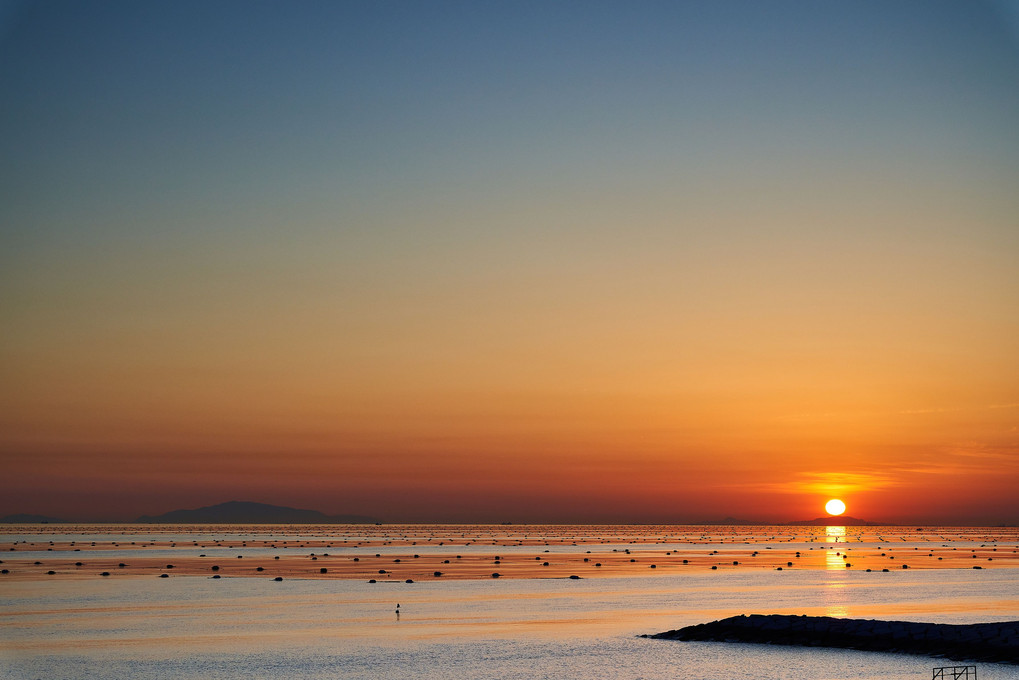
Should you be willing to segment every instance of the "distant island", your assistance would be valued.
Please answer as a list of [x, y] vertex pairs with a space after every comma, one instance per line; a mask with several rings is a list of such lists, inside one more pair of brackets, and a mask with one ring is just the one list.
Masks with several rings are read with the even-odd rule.
[[[376, 524], [383, 523], [380, 519], [368, 516], [350, 514], [328, 515], [319, 511], [247, 501], [229, 501], [213, 505], [191, 509], [178, 509], [154, 516], [143, 515], [132, 521], [148, 524]], [[808, 520], [781, 522], [771, 522], [738, 518], [728, 516], [721, 520], [688, 522], [692, 525], [726, 526], [891, 526], [887, 523], [870, 521], [843, 515], [823, 517]], [[26, 524], [71, 523], [73, 521], [39, 514], [15, 513], [0, 518], [0, 524]], [[513, 522], [501, 522], [507, 526]]]
[[372, 524], [379, 523], [377, 519], [365, 516], [353, 515], [327, 515], [319, 511], [302, 509], [245, 501], [230, 501], [220, 504], [193, 509], [180, 509], [154, 516], [144, 515], [135, 520], [140, 523], [196, 524]]
[[[167, 524], [377, 524], [381, 521], [372, 517], [357, 515], [328, 515], [318, 511], [246, 501], [229, 501], [224, 503], [193, 509], [180, 509], [153, 516], [143, 515], [133, 521], [139, 523], [154, 524], [158, 523]], [[26, 524], [73, 523], [72, 521], [39, 514], [17, 513], [0, 517], [0, 524]]]
[[844, 515], [836, 516], [821, 517], [810, 520], [796, 521], [788, 522], [787, 525], [794, 526], [888, 526], [886, 523], [872, 522]]
[[730, 526], [893, 526], [883, 522], [873, 522], [844, 515], [820, 517], [809, 520], [789, 521], [785, 522], [752, 520], [730, 517], [726, 517], [718, 521], [701, 521], [688, 523], [692, 525]]
[[0, 523], [5, 524], [29, 524], [62, 523], [69, 523], [65, 520], [36, 514], [18, 513], [0, 517]]

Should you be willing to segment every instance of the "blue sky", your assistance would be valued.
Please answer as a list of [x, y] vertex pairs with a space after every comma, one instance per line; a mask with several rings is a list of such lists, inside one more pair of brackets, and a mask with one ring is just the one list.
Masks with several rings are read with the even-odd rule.
[[[140, 491], [111, 500], [111, 512], [133, 512], [166, 475], [186, 481], [165, 504], [219, 502], [223, 493], [292, 502], [323, 477], [353, 475], [376, 495], [339, 487], [366, 514], [405, 513], [439, 479], [480, 479], [486, 492], [440, 518], [504, 517], [538, 475], [538, 459], [568, 469], [580, 451], [593, 451], [608, 477], [658, 489], [630, 519], [658, 518], [686, 481], [658, 487], [632, 461], [680, 467], [707, 450], [720, 461], [697, 485], [764, 517], [779, 480], [789, 480], [788, 502], [809, 480], [872, 474], [874, 511], [910, 518], [911, 508], [880, 495], [919, 470], [938, 478], [964, 469], [1016, 482], [1019, 278], [1019, 48], [1015, 4], [974, 2], [90, 2], [6, 3], [0, 13], [0, 357], [1, 455], [30, 479], [47, 479], [47, 455], [64, 455], [105, 489], [129, 477]], [[293, 475], [272, 484], [262, 472], [234, 481], [198, 460], [167, 470], [159, 457], [182, 451], [243, 463], [284, 450], [297, 457]], [[776, 461], [751, 502], [724, 475], [753, 460]], [[356, 461], [367, 451], [429, 471], [398, 478]], [[1003, 490], [968, 516], [990, 518], [1019, 513]], [[923, 422], [885, 422], [888, 413], [942, 413]], [[603, 505], [583, 495], [571, 501], [580, 512]], [[492, 471], [511, 460], [506, 485]], [[26, 486], [15, 512], [37, 495]], [[468, 451], [492, 463], [464, 464]]]

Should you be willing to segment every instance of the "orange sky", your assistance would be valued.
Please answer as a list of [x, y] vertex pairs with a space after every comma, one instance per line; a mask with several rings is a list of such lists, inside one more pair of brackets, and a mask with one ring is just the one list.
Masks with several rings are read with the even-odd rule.
[[272, 6], [255, 7], [242, 27], [224, 9], [204, 9], [200, 22], [155, 14], [23, 11], [0, 48], [0, 128], [11, 142], [0, 157], [6, 195], [0, 206], [0, 514], [31, 512], [77, 519], [120, 519], [237, 499], [410, 521], [694, 521], [733, 517], [772, 521], [814, 519], [830, 496], [845, 498], [849, 515], [873, 521], [1019, 523], [1019, 136], [1019, 48], [1008, 23], [983, 3], [950, 3], [926, 13], [880, 4], [804, 9], [780, 3], [736, 14], [708, 3], [668, 3], [634, 13], [623, 3], [593, 9], [579, 22], [568, 6], [530, 6], [502, 15], [489, 6], [440, 18], [425, 7], [345, 3], [331, 8], [302, 4], [283, 20]]

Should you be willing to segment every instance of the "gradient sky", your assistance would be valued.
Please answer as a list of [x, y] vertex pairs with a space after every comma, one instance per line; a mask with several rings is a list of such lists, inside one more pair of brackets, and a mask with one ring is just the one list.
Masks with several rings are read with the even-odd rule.
[[827, 497], [843, 497], [850, 515], [876, 521], [983, 523], [1019, 522], [1019, 7], [1008, 2], [437, 2], [6, 2], [0, 10], [0, 513], [31, 512], [75, 519], [122, 519], [237, 499], [369, 515], [392, 521], [695, 521], [734, 517], [781, 521], [818, 517]]

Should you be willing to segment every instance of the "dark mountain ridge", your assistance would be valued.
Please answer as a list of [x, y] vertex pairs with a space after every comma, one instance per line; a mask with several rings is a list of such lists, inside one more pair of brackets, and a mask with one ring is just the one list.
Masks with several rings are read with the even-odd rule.
[[220, 504], [193, 509], [180, 509], [154, 516], [143, 515], [135, 521], [142, 523], [194, 524], [212, 524], [216, 523], [231, 524], [373, 524], [379, 522], [374, 518], [356, 515], [327, 515], [318, 511], [244, 501], [230, 501]]
[[21, 523], [30, 524], [53, 523], [68, 523], [66, 520], [50, 517], [43, 515], [22, 513], [18, 513], [5, 516], [0, 519], [0, 523], [8, 524]]
[[887, 526], [887, 524], [878, 522], [872, 522], [848, 516], [843, 515], [839, 516], [820, 517], [811, 520], [793, 521], [786, 524], [796, 526]]

